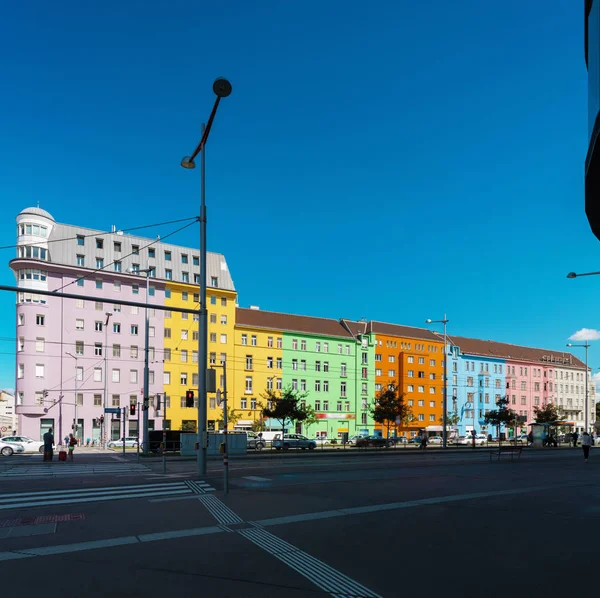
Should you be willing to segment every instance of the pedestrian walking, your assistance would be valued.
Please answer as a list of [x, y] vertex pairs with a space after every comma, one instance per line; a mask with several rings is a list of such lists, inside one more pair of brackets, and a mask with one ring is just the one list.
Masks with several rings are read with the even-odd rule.
[[74, 434], [70, 434], [68, 440], [68, 451], [69, 461], [73, 461], [74, 451], [76, 445], [77, 447], [77, 439], [72, 435]]
[[424, 433], [423, 436], [421, 438], [421, 442], [420, 449], [426, 449], [428, 441], [428, 439], [426, 435]]
[[585, 462], [588, 462], [590, 447], [592, 446], [593, 440], [591, 436], [589, 435], [587, 431], [583, 433], [582, 438], [582, 447], [584, 455]]
[[577, 432], [573, 432], [572, 436], [573, 442], [573, 447], [576, 447], [577, 445], [578, 438], [578, 434]]
[[53, 451], [54, 437], [52, 432], [52, 428], [49, 428], [47, 432], [43, 435], [44, 449], [44, 454], [43, 461], [52, 461], [53, 457]]

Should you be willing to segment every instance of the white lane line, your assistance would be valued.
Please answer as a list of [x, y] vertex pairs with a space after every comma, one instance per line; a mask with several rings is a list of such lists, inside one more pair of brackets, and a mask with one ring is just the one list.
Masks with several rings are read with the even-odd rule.
[[202, 495], [197, 498], [207, 509], [219, 523], [225, 525], [239, 523], [243, 523], [243, 520], [232, 510], [213, 495]]
[[252, 481], [269, 481], [272, 479], [258, 476], [243, 476], [243, 479], [251, 480]]
[[38, 548], [26, 549], [21, 550], [20, 553], [29, 554], [32, 556], [44, 556], [91, 550], [101, 548], [105, 548], [137, 543], [140, 541], [134, 536], [122, 537], [88, 542], [51, 546]]
[[484, 498], [515, 495], [548, 490], [560, 487], [561, 486], [543, 486], [509, 490], [494, 491], [428, 498], [409, 501], [364, 506], [303, 514], [259, 520], [253, 522], [264, 527], [301, 522], [318, 519], [324, 519], [349, 515], [362, 514], [437, 504]]
[[55, 505], [72, 504], [77, 504], [93, 502], [102, 502], [127, 499], [140, 498], [146, 498], [150, 496], [157, 496], [185, 494], [190, 494], [189, 488], [182, 488], [180, 489], [172, 489], [156, 490], [152, 492], [146, 492], [140, 491], [133, 493], [104, 495], [100, 496], [90, 496], [78, 498], [72, 496], [62, 499], [56, 499], [44, 501], [40, 500], [28, 502], [16, 502], [0, 505], [0, 510], [15, 509], [33, 507], [42, 507]]
[[54, 496], [62, 496], [76, 494], [92, 494], [97, 492], [118, 491], [123, 491], [143, 489], [182, 488], [184, 487], [182, 482], [172, 482], [168, 483], [144, 484], [122, 486], [100, 487], [73, 489], [69, 489], [54, 491], [44, 491], [17, 493], [0, 494], [0, 502], [17, 498], [26, 498], [39, 496], [46, 498]]
[[193, 494], [182, 496], [168, 497], [164, 498], [150, 499], [147, 501], [150, 503], [171, 502], [172, 501], [187, 500], [191, 499], [198, 500], [198, 495], [194, 493]]
[[333, 596], [358, 596], [366, 598], [382, 598], [379, 595], [325, 563], [285, 541], [262, 529], [252, 529], [238, 530], [239, 534], [245, 537], [256, 545], [296, 571], [315, 585]]
[[208, 526], [210, 527], [197, 528], [156, 533], [149, 534], [145, 534], [138, 536], [141, 542], [148, 542], [173, 539], [219, 533], [223, 533], [223, 529], [217, 526]]

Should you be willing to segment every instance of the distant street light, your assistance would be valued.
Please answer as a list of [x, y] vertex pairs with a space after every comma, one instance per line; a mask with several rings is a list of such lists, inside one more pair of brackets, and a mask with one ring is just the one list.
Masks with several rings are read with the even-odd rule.
[[442, 436], [443, 440], [443, 448], [447, 448], [447, 325], [448, 321], [446, 314], [444, 314], [444, 318], [440, 320], [427, 319], [426, 324], [439, 323], [443, 323], [444, 327], [444, 382], [443, 405], [443, 432]]
[[588, 393], [588, 350], [590, 346], [587, 340], [584, 344], [576, 344], [568, 343], [566, 347], [576, 347], [585, 348], [585, 363], [586, 367], [585, 380], [585, 415], [584, 419], [585, 425], [584, 430], [589, 433], [589, 416]]

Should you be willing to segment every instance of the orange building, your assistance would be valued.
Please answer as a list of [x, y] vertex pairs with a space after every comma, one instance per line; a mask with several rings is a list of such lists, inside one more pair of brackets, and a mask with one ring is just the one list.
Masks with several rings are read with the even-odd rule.
[[[413, 422], [397, 426], [397, 435], [416, 436], [419, 431], [423, 430], [430, 436], [441, 434], [443, 428], [441, 422], [443, 411], [443, 341], [430, 330], [372, 321], [370, 327], [376, 338], [375, 357], [375, 385], [376, 393], [390, 383], [396, 384], [403, 394], [405, 400], [412, 410]], [[376, 424], [375, 430], [382, 428]]]

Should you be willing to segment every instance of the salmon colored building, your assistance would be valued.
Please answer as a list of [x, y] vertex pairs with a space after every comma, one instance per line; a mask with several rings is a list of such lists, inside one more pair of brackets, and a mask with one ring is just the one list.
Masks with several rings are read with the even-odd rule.
[[[371, 332], [375, 334], [375, 394], [390, 383], [396, 384], [404, 395], [405, 400], [412, 411], [412, 422], [397, 426], [396, 434], [414, 437], [422, 430], [430, 436], [441, 434], [443, 428], [440, 420], [443, 414], [443, 362], [444, 356], [443, 343], [438, 336], [430, 330], [372, 321], [368, 324]], [[381, 426], [376, 424], [375, 430], [382, 430]], [[388, 433], [384, 428], [383, 433]]]

